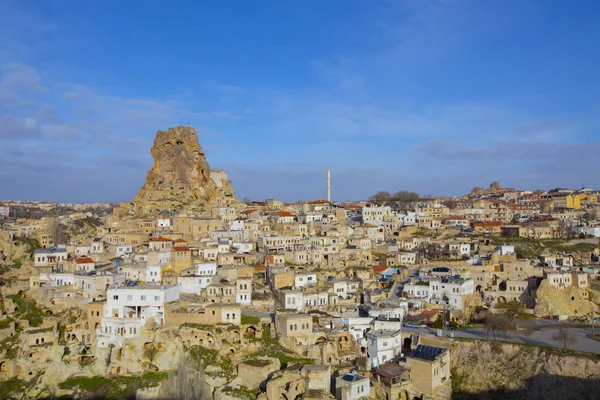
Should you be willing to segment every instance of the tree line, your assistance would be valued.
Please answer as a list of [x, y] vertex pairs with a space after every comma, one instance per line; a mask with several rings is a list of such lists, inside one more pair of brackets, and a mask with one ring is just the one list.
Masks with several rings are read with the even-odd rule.
[[379, 205], [388, 205], [395, 209], [406, 210], [410, 208], [414, 208], [415, 203], [416, 203], [422, 198], [419, 194], [415, 192], [403, 190], [400, 190], [392, 194], [392, 193], [388, 191], [379, 191], [368, 199], [375, 202]]

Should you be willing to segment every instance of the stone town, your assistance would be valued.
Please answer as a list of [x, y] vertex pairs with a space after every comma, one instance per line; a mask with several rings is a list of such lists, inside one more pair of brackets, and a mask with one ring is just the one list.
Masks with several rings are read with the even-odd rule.
[[0, 202], [0, 252], [2, 312], [0, 323], [0, 381], [5, 381], [3, 397], [18, 394], [27, 398], [60, 396], [97, 397], [183, 398], [224, 399], [449, 399], [452, 395], [451, 361], [461, 327], [479, 324], [489, 333], [523, 330], [534, 317], [592, 323], [599, 310], [599, 191], [593, 189], [537, 191], [505, 189], [496, 183], [457, 198], [423, 198], [411, 192], [379, 192], [367, 201], [331, 203], [331, 175], [327, 172], [327, 198], [289, 204], [273, 199], [262, 202], [238, 201], [226, 172], [210, 169], [193, 128], [181, 126], [158, 132], [152, 151], [155, 163], [135, 200], [118, 205], [28, 204], [37, 213], [19, 216], [25, 205], [18, 201]]

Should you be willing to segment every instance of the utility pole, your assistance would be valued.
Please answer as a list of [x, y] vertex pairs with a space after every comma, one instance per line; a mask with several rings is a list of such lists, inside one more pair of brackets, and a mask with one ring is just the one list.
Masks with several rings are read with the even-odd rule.
[[594, 337], [595, 333], [595, 317], [594, 302], [593, 302], [590, 300], [589, 300], [591, 304], [592, 312], [592, 334]]

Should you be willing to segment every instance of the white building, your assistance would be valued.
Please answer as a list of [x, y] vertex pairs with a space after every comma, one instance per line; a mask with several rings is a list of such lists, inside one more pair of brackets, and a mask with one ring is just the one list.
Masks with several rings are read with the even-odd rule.
[[172, 225], [172, 219], [170, 218], [162, 217], [158, 217], [156, 221], [156, 226], [159, 228], [170, 228]]
[[431, 298], [431, 291], [429, 281], [423, 280], [411, 280], [411, 282], [404, 285], [403, 292], [402, 291], [403, 296], [413, 299], [420, 299], [429, 302]]
[[164, 310], [165, 304], [179, 299], [179, 286], [143, 285], [138, 286], [124, 286], [107, 289], [107, 300], [104, 306], [104, 312], [100, 330], [97, 334], [98, 340], [98, 347], [105, 348], [111, 343], [116, 345], [120, 343], [122, 339], [134, 337], [141, 333], [141, 329], [150, 319], [159, 326], [164, 324]]
[[331, 282], [331, 287], [329, 291], [339, 297], [343, 299], [347, 299], [358, 291], [359, 287], [358, 282], [353, 281], [345, 279], [336, 279]]
[[89, 272], [95, 270], [95, 263], [93, 259], [86, 257], [80, 257], [82, 258], [77, 258], [75, 261], [75, 272]]
[[344, 325], [348, 326], [349, 331], [359, 344], [366, 344], [366, 332], [372, 328], [373, 317], [352, 317], [350, 318], [342, 318]]
[[251, 253], [254, 249], [254, 244], [251, 242], [234, 242], [231, 247], [237, 254], [247, 254]]
[[462, 310], [463, 304], [463, 296], [475, 293], [474, 292], [474, 280], [469, 278], [468, 279], [457, 277], [442, 277], [444, 278], [434, 279], [430, 280], [431, 296], [431, 302], [438, 304], [446, 304], [456, 310]]
[[279, 295], [280, 301], [285, 308], [285, 309], [303, 311], [304, 309], [303, 292], [299, 290], [280, 290]]
[[328, 303], [329, 296], [327, 292], [320, 291], [312, 293], [303, 292], [303, 300], [305, 308], [308, 307], [327, 307]]
[[574, 229], [575, 233], [579, 235], [580, 234], [582, 233], [588, 236], [596, 237], [600, 237], [600, 226], [583, 226], [579, 225], [581, 226], [576, 226]]
[[120, 257], [125, 255], [133, 253], [133, 249], [132, 245], [117, 245], [115, 249], [115, 255], [116, 257]]
[[461, 244], [460, 245], [460, 255], [463, 256], [463, 255], [470, 256], [471, 252], [471, 246], [472, 245], [463, 243]]
[[90, 252], [92, 254], [103, 254], [104, 252], [104, 243], [102, 239], [100, 238], [95, 238], [92, 240]]
[[294, 282], [294, 287], [298, 288], [303, 287], [307, 287], [316, 286], [318, 282], [317, 281], [317, 274], [312, 272], [308, 272], [306, 273], [299, 273], [295, 275]]
[[252, 278], [239, 278], [236, 282], [236, 303], [244, 305], [248, 305], [252, 303]]
[[160, 283], [161, 281], [161, 267], [160, 265], [154, 266], [156, 265], [148, 265], [146, 268], [146, 283]]
[[74, 273], [56, 272], [51, 273], [41, 273], [39, 277], [40, 283], [40, 287], [47, 286], [55, 287], [66, 286], [72, 286], [74, 283]]
[[336, 400], [357, 400], [365, 398], [370, 398], [370, 378], [354, 373], [345, 373], [343, 376], [336, 378]]
[[375, 308], [375, 307], [368, 309], [369, 317], [373, 318], [396, 319], [402, 320], [408, 313], [408, 300], [396, 300], [393, 305], [386, 305], [379, 307]]
[[56, 248], [52, 247], [48, 249], [39, 249], [34, 251], [34, 267], [40, 267], [51, 266], [57, 263], [63, 262], [67, 260], [68, 256], [67, 250], [64, 248]]
[[241, 231], [245, 229], [245, 221], [243, 220], [234, 220], [229, 222], [229, 229], [232, 231]]
[[91, 247], [89, 246], [77, 246], [75, 249], [75, 255], [78, 257], [84, 256], [88, 256], [91, 252]]
[[362, 212], [362, 218], [363, 224], [368, 224], [379, 225], [387, 219], [386, 217], [391, 217], [394, 213], [391, 208], [392, 207], [386, 206], [379, 207], [363, 207]]
[[202, 291], [211, 284], [218, 281], [216, 276], [204, 275], [193, 275], [183, 276], [183, 275], [178, 277], [178, 284], [180, 287], [180, 293], [189, 293], [193, 294], [200, 295]]
[[123, 281], [123, 276], [112, 272], [100, 272], [102, 273], [88, 274], [74, 274], [74, 287], [83, 294], [84, 297], [95, 297], [99, 295], [104, 296], [108, 287]]
[[197, 275], [204, 276], [216, 275], [217, 273], [217, 264], [215, 263], [202, 263], [200, 264], [196, 264], [197, 270]]
[[415, 212], [411, 212], [403, 213], [399, 212], [398, 215], [399, 220], [399, 224], [402, 226], [408, 226], [415, 225], [417, 222], [417, 215]]
[[508, 255], [514, 255], [515, 253], [515, 246], [513, 245], [499, 245], [497, 248], [498, 251], [501, 256]]
[[374, 330], [367, 333], [367, 355], [370, 359], [371, 363], [371, 367], [376, 367], [392, 359], [401, 353], [401, 349], [402, 345], [401, 340], [401, 331], [381, 330], [376, 331]]

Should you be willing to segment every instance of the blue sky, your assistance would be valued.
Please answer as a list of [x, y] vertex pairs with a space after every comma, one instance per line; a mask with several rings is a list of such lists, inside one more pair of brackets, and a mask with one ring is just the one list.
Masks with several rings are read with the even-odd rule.
[[118, 201], [134, 198], [153, 162], [149, 152], [157, 130], [188, 123], [196, 128], [212, 168], [227, 170], [239, 197], [278, 198], [289, 201], [324, 197], [327, 164], [332, 168], [332, 199], [364, 199], [379, 190], [408, 190], [437, 195], [456, 195], [497, 180], [504, 186], [520, 188], [600, 187], [598, 156], [600, 152], [600, 50], [600, 2], [545, 0], [389, 0], [222, 1], [214, 2], [176, 1], [0, 1], [0, 198], [63, 201]]

